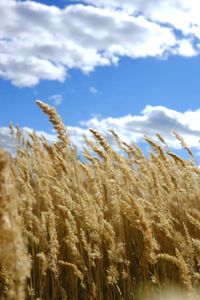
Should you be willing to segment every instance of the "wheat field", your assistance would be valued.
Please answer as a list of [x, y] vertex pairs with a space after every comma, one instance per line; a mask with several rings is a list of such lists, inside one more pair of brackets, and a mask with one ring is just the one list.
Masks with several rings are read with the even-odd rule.
[[65, 127], [55, 109], [40, 101], [36, 102], [48, 117], [57, 133], [58, 141], [50, 145], [44, 138], [32, 132], [26, 140], [21, 129], [10, 126], [11, 137], [16, 145], [17, 152], [15, 157], [10, 157], [4, 150], [0, 150], [0, 299], [22, 299], [105, 300], [182, 299], [199, 299], [200, 263], [200, 170], [191, 151], [182, 138], [175, 132], [175, 136], [188, 153], [188, 159], [183, 159], [171, 151], [163, 138], [158, 134], [158, 144], [149, 137], [143, 137], [152, 149], [149, 155], [145, 155], [138, 145], [124, 143], [115, 132], [110, 129], [110, 134], [120, 151], [114, 150], [100, 133], [91, 129], [94, 139], [85, 138], [86, 146], [81, 150], [85, 158], [80, 160], [75, 146], [71, 144]]

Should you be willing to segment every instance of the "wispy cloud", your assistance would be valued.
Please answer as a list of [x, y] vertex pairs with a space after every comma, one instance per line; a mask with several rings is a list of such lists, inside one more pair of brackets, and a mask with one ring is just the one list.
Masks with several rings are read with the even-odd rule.
[[95, 88], [97, 87], [92, 86], [91, 85], [89, 89], [90, 93], [94, 94], [98, 94], [100, 92]]
[[86, 73], [93, 71], [98, 66], [106, 66], [117, 64], [120, 58], [124, 56], [134, 59], [140, 57], [162, 57], [168, 55], [194, 56], [200, 54], [200, 21], [199, 16], [200, 2], [196, 0], [166, 0], [127, 0], [121, 1], [109, 0], [84, 0], [82, 4], [73, 2], [64, 8], [43, 4], [33, 1], [0, 0], [0, 77], [10, 80], [15, 85], [21, 87], [36, 85], [41, 79], [64, 81], [70, 69], [77, 68]]
[[60, 94], [55, 94], [57, 95], [53, 95], [49, 97], [49, 100], [52, 101], [55, 106], [59, 106], [62, 102], [63, 100], [63, 96]]

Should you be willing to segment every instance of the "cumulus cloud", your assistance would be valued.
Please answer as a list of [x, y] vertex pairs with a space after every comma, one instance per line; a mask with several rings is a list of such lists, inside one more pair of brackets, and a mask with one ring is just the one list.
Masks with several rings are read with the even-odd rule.
[[10, 135], [10, 129], [7, 127], [1, 127], [0, 130], [0, 147], [1, 147], [7, 150], [9, 153], [14, 154], [16, 149], [14, 145], [11, 140]]
[[85, 0], [84, 2], [97, 7], [108, 8], [116, 10], [124, 11], [131, 15], [140, 14], [154, 22], [157, 22], [161, 24], [170, 25], [179, 30], [185, 35], [189, 34], [193, 34], [197, 37], [200, 37], [200, 26], [199, 13], [200, 5], [199, 1], [193, 0], [156, 0], [121, 0], [117, 1], [113, 0], [105, 1], [107, 0], [97, 0], [99, 1], [91, 0]]
[[51, 96], [50, 95], [49, 100], [52, 101], [55, 106], [59, 106], [62, 102], [63, 100], [63, 96], [60, 94], [56, 94]]
[[[12, 155], [15, 155], [16, 151], [16, 147], [17, 143], [14, 137], [14, 141], [12, 136], [12, 138], [11, 139], [10, 128], [6, 127], [0, 127], [0, 147], [4, 148], [7, 151]], [[51, 143], [55, 142], [57, 139], [56, 135], [54, 134], [50, 134], [46, 132], [42, 131], [35, 131], [37, 135], [45, 137], [48, 142]], [[25, 139], [28, 139], [29, 135], [29, 133], [32, 133], [33, 131], [34, 130], [28, 127], [24, 127], [22, 128], [21, 128], [23, 135]], [[16, 133], [16, 129], [14, 129], [15, 135]]]
[[[200, 150], [200, 146], [199, 142], [200, 136], [199, 124], [200, 114], [200, 110], [180, 112], [161, 106], [146, 106], [140, 115], [128, 115], [118, 118], [102, 118], [94, 117], [87, 121], [81, 122], [80, 126], [67, 126], [68, 133], [73, 144], [77, 145], [80, 150], [84, 144], [84, 135], [90, 137], [89, 128], [95, 129], [103, 134], [108, 139], [112, 142], [112, 140], [108, 130], [112, 129], [125, 141], [129, 143], [135, 142], [140, 143], [143, 139], [144, 135], [150, 136], [151, 138], [155, 138], [157, 133], [161, 134], [165, 139], [169, 146], [175, 149], [181, 149], [180, 142], [176, 140], [172, 133], [173, 129], [174, 130], [181, 134], [190, 147], [194, 148], [198, 153]], [[9, 133], [9, 129], [4, 127], [5, 128], [0, 128], [0, 143], [10, 152], [15, 150], [10, 142]], [[56, 140], [56, 134], [49, 134], [41, 131], [37, 131], [38, 134], [46, 137], [47, 141], [52, 142]], [[26, 134], [32, 129], [27, 128], [22, 128]]]
[[118, 63], [120, 57], [125, 56], [132, 58], [152, 56], [153, 57], [161, 57], [172, 54], [186, 56], [193, 56], [199, 54], [200, 22], [198, 14], [200, 6], [199, 1], [192, 0], [188, 1], [184, 0], [125, 0], [121, 1], [107, 0], [87, 0], [80, 3], [73, 2], [65, 7], [61, 8], [32, 1], [0, 0], [0, 77], [10, 80], [15, 85], [21, 87], [29, 87], [35, 85], [42, 79], [64, 81], [70, 69], [75, 68], [79, 69], [86, 73], [93, 71], [98, 66], [106, 66]]
[[106, 135], [109, 128], [114, 129], [118, 133], [121, 138], [127, 142], [142, 142], [144, 135], [147, 135], [154, 138], [157, 132], [162, 135], [171, 147], [178, 149], [180, 146], [179, 142], [173, 137], [172, 131], [174, 130], [181, 134], [191, 147], [199, 147], [199, 141], [200, 133], [199, 126], [200, 110], [192, 111], [180, 112], [161, 106], [146, 106], [140, 115], [127, 115], [123, 117], [119, 118], [111, 118], [111, 117], [103, 119], [93, 118], [85, 122], [81, 122], [81, 125], [87, 128], [93, 128], [100, 131]]

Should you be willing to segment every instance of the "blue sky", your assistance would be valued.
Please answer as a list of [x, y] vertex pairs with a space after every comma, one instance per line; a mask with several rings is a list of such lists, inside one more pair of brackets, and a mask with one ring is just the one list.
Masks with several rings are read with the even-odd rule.
[[[173, 129], [179, 131], [198, 155], [200, 151], [198, 140], [200, 137], [200, 127], [198, 123], [200, 116], [200, 23], [196, 12], [198, 7], [195, 1], [188, 2], [183, 0], [156, 0], [157, 6], [153, 5], [153, 1], [126, 0], [116, 5], [116, 1], [98, 1], [90, 0], [81, 2], [60, 0], [54, 1], [28, 1], [2, 0], [0, 4], [0, 82], [1, 99], [0, 122], [0, 138], [2, 135], [3, 144], [8, 143], [6, 126], [11, 122], [20, 126], [45, 132], [53, 135], [50, 125], [35, 103], [36, 98], [56, 107], [68, 127], [74, 143], [82, 144], [81, 135], [91, 127], [98, 129], [106, 135], [108, 129], [112, 127], [127, 141], [141, 142], [143, 134], [154, 135], [158, 132], [165, 136], [171, 147], [179, 148], [178, 144], [173, 139], [171, 133]], [[16, 17], [19, 23], [17, 27], [15, 22]]]
[[[118, 66], [104, 67], [99, 67], [89, 75], [84, 75], [81, 71], [73, 70], [70, 71], [70, 76], [63, 84], [56, 81], [43, 81], [35, 87], [29, 88], [20, 88], [12, 86], [9, 81], [1, 80], [0, 87], [3, 94], [0, 115], [0, 120], [1, 126], [6, 126], [10, 121], [21, 126], [30, 126], [36, 129], [46, 129], [47, 124], [38, 111], [34, 101], [38, 98], [50, 104], [55, 104], [49, 99], [52, 95], [59, 94], [63, 96], [63, 101], [57, 108], [66, 124], [74, 125], [78, 125], [80, 120], [89, 120], [93, 114], [106, 118], [110, 116], [115, 117], [120, 117], [129, 114], [139, 114], [146, 105], [162, 105], [175, 110], [183, 112], [190, 109], [197, 110], [200, 106], [200, 61], [199, 57], [192, 58], [170, 57], [165, 60], [150, 58], [133, 60], [125, 58], [120, 61]], [[98, 93], [93, 93], [89, 90], [92, 86], [96, 89]]]

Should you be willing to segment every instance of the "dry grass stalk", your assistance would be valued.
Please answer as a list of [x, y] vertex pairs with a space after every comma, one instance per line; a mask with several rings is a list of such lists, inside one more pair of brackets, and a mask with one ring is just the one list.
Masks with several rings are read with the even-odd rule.
[[0, 276], [2, 275], [1, 281], [3, 280], [5, 289], [4, 291], [0, 290], [1, 297], [11, 299], [25, 299], [25, 289], [24, 289], [27, 277], [29, 276], [30, 262], [25, 249], [25, 242], [23, 239], [23, 227], [20, 218], [18, 214], [17, 205], [18, 197], [17, 192], [12, 181], [12, 177], [10, 168], [10, 164], [8, 155], [2, 150], [0, 150], [0, 246]]
[[[76, 148], [72, 149], [62, 121], [54, 109], [38, 100], [37, 103], [48, 116], [58, 134], [59, 143], [49, 144], [42, 138], [31, 132], [28, 142], [24, 139], [22, 131], [11, 126], [11, 134], [18, 147], [16, 157], [11, 159], [1, 150], [0, 155], [0, 297], [11, 299], [82, 299], [111, 300], [115, 299], [142, 300], [140, 291], [158, 291], [170, 282], [187, 290], [189, 296], [199, 293], [200, 271], [200, 212], [200, 170], [192, 161], [185, 160], [173, 153], [160, 135], [156, 135], [164, 148], [149, 138], [144, 137], [154, 150], [146, 157], [138, 145], [131, 145], [122, 141], [114, 131], [110, 130], [121, 151], [116, 152], [98, 131], [90, 129], [97, 143], [86, 139], [85, 158], [83, 162], [78, 159]], [[177, 134], [176, 136], [192, 158], [192, 154], [182, 139]], [[29, 278], [30, 261], [28, 261], [26, 252], [31, 256], [31, 273]]]

